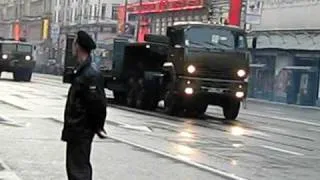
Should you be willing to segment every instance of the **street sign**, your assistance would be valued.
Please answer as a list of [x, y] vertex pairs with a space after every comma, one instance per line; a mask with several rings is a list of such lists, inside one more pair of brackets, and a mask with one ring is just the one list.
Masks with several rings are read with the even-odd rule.
[[52, 41], [54, 44], [58, 42], [59, 37], [60, 33], [60, 28], [59, 24], [52, 24], [51, 29], [51, 37]]
[[263, 5], [263, 1], [261, 0], [249, 0], [247, 1], [246, 14], [246, 23], [249, 24], [260, 24], [261, 22], [261, 18]]

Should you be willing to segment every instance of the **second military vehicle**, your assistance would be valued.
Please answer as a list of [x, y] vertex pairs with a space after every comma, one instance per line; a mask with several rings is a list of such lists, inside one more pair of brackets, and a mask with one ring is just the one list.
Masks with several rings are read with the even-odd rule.
[[[112, 90], [116, 101], [123, 103], [129, 106], [143, 109], [154, 110], [157, 106], [159, 101], [164, 100], [164, 109], [167, 114], [175, 115], [181, 112], [198, 116], [204, 114], [209, 104], [222, 106], [225, 118], [231, 120], [236, 119], [240, 108], [240, 103], [246, 96], [250, 54], [247, 48], [246, 34], [242, 29], [230, 26], [187, 22], [174, 25], [168, 28], [166, 36], [156, 35], [145, 35], [145, 42], [131, 42], [126, 39], [119, 38], [114, 40], [113, 57], [112, 70], [106, 70], [102, 71], [106, 82], [106, 88]], [[69, 42], [73, 42], [70, 38]]]
[[0, 38], [0, 74], [5, 71], [8, 72], [12, 72], [15, 81], [31, 81], [32, 73], [35, 66], [35, 62], [33, 59], [32, 55], [33, 49], [33, 45], [29, 43], [24, 41], [23, 39], [19, 41], [16, 41], [12, 39], [8, 39]]

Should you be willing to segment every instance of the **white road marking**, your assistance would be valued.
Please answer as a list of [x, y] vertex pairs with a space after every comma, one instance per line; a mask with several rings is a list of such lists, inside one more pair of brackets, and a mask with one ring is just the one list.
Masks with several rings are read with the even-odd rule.
[[140, 131], [151, 132], [153, 131], [148, 127], [144, 126], [137, 126], [126, 124], [122, 125], [120, 125], [120, 127], [128, 129], [136, 130]]
[[226, 172], [209, 166], [192, 161], [186, 158], [182, 158], [178, 156], [175, 156], [171, 154], [161, 151], [151, 148], [134, 143], [117, 137], [111, 136], [108, 137], [126, 144], [140, 148], [154, 153], [174, 160], [179, 161], [181, 162], [197, 168], [207, 171], [220, 176], [226, 178], [233, 180], [248, 180], [245, 178], [243, 178], [231, 173]]
[[175, 128], [181, 127], [179, 125], [172, 123], [160, 121], [152, 121], [158, 124], [166, 125], [168, 126], [177, 127]]
[[304, 154], [292, 151], [282, 149], [275, 147], [264, 145], [260, 146], [262, 147], [270, 150], [272, 150], [285, 153], [293, 155], [301, 156], [305, 155]]

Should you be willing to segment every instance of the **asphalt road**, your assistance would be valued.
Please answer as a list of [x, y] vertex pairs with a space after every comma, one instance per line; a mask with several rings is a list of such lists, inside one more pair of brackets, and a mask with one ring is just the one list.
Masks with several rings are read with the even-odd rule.
[[[108, 108], [108, 115], [106, 127], [110, 138], [106, 140], [95, 139], [92, 155], [92, 161], [94, 168], [94, 179], [217, 179], [263, 179], [287, 180], [292, 179], [318, 179], [320, 166], [320, 142], [319, 138], [320, 132], [319, 111], [311, 109], [253, 102], [248, 102], [248, 109], [242, 109], [238, 122], [231, 125], [223, 124], [221, 120], [221, 109], [214, 107], [209, 108], [205, 119], [192, 119], [177, 117], [169, 117], [160, 113], [154, 113], [114, 106]], [[15, 179], [19, 178], [27, 180], [55, 180], [66, 179], [65, 170], [65, 144], [60, 139], [63, 117], [63, 110], [65, 103], [65, 99], [69, 85], [62, 84], [60, 77], [35, 74], [31, 83], [12, 82], [10, 74], [3, 73], [0, 83], [0, 160], [0, 179]], [[107, 95], [113, 96], [108, 90]]]

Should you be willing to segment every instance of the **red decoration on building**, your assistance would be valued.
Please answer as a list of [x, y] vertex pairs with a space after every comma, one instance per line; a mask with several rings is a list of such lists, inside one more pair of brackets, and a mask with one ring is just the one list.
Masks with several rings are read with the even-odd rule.
[[149, 18], [144, 16], [142, 16], [141, 19], [139, 30], [138, 38], [138, 42], [142, 42], [144, 41], [144, 37], [145, 35], [150, 33], [150, 23], [151, 23]]
[[17, 21], [13, 24], [13, 30], [12, 35], [15, 40], [18, 41], [20, 40], [20, 36], [21, 30], [20, 23], [21, 22]]
[[229, 18], [229, 24], [232, 25], [236, 26], [240, 26], [241, 18], [242, 1], [243, 0], [230, 0]]
[[[141, 7], [139, 3], [129, 4], [127, 7], [127, 11], [132, 14], [139, 14], [156, 13], [170, 11], [190, 10], [193, 9], [199, 9], [204, 7], [204, 0], [157, 0], [159, 1], [147, 2], [143, 2]], [[123, 7], [125, 6], [120, 6]]]
[[124, 6], [120, 6], [118, 9], [118, 27], [119, 33], [123, 33], [125, 29], [125, 14], [126, 14], [125, 12], [126, 10]]

